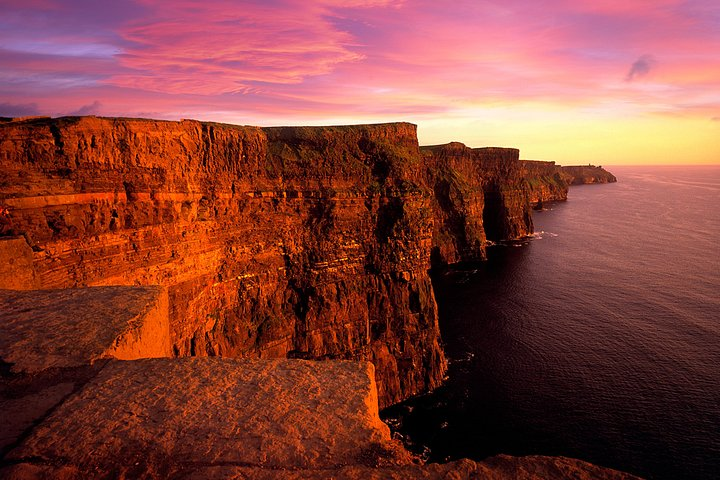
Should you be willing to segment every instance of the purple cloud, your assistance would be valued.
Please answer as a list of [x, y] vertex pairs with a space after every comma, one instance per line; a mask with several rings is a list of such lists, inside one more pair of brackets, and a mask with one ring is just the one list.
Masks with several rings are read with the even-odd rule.
[[647, 75], [651, 70], [655, 66], [656, 62], [655, 58], [651, 55], [645, 54], [638, 58], [631, 66], [625, 78], [625, 81], [630, 82], [634, 80], [639, 77], [643, 77]]

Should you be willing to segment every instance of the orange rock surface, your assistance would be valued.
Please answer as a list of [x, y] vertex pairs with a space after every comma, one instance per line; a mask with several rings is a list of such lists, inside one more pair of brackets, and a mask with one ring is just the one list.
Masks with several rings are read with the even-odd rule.
[[167, 357], [172, 354], [169, 335], [167, 296], [162, 287], [125, 287], [119, 286], [76, 289], [22, 291], [0, 290], [0, 360], [11, 365], [13, 372], [34, 373], [50, 368], [60, 368], [86, 365], [102, 358], [132, 359], [158, 357]]
[[60, 406], [17, 448], [7, 456], [7, 460], [59, 464], [93, 475], [136, 478], [147, 473], [164, 478], [197, 465], [241, 465], [268, 469], [329, 468], [358, 463], [365, 457], [376, 455], [390, 439], [388, 427], [379, 420], [373, 366], [369, 363], [335, 361], [321, 364], [299, 360], [245, 360], [188, 358], [111, 362], [78, 392]]
[[634, 477], [572, 459], [543, 457], [497, 457], [481, 462], [466, 460], [440, 465], [417, 464], [401, 447], [390, 439], [389, 430], [379, 419], [372, 363], [353, 362], [314, 362], [299, 360], [241, 360], [210, 358], [111, 361], [101, 368], [76, 391], [66, 397], [5, 456], [2, 478], [122, 478], [145, 479], [185, 478], [205, 479], [236, 478], [244, 479], [363, 478], [390, 479], [420, 478], [543, 479], [630, 479]]

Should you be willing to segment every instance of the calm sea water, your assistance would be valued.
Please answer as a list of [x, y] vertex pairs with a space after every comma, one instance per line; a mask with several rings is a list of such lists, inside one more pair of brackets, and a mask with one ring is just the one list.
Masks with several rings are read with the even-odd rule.
[[492, 247], [487, 264], [436, 279], [442, 333], [451, 363], [447, 383], [435, 392], [383, 412], [416, 451], [424, 451], [434, 461], [466, 457], [481, 459], [497, 453], [571, 456], [655, 479], [720, 479], [720, 217], [720, 167], [609, 167], [619, 180], [616, 184], [571, 187], [569, 201], [535, 214], [536, 237], [523, 245]]

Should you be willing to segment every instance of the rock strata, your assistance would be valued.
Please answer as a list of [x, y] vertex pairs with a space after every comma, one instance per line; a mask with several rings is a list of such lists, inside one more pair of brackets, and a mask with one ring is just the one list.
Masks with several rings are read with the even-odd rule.
[[524, 236], [533, 230], [516, 149], [471, 149], [459, 144], [419, 149], [414, 125], [402, 123], [345, 127], [284, 127], [263, 129], [192, 121], [172, 122], [148, 120], [72, 117], [24, 119], [0, 123], [0, 166], [5, 174], [0, 183], [0, 257], [16, 259], [3, 276], [4, 288], [45, 289], [113, 285], [162, 285], [168, 290], [170, 341], [175, 356], [215, 356], [260, 358], [355, 359], [374, 362], [382, 407], [438, 386], [446, 369], [440, 342], [436, 305], [428, 272], [432, 256], [436, 265], [485, 258], [485, 243]]

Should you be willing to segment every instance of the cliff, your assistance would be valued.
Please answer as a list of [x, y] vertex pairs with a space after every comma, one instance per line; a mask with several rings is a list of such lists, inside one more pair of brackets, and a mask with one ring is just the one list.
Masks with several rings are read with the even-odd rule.
[[562, 167], [563, 173], [567, 174], [570, 178], [570, 184], [576, 185], [600, 183], [613, 183], [617, 181], [616, 177], [604, 169], [600, 166], [588, 165], [584, 166], [566, 166]]
[[413, 124], [342, 127], [264, 129], [188, 121], [177, 122], [89, 117], [27, 120], [0, 124], [0, 166], [5, 174], [0, 185], [0, 204], [4, 208], [2, 234], [25, 238], [32, 255], [32, 272], [16, 269], [35, 281], [25, 288], [59, 288], [106, 285], [162, 285], [168, 288], [171, 341], [175, 356], [282, 357], [360, 359], [374, 362], [383, 406], [439, 385], [445, 371], [433, 292], [427, 272], [432, 238], [430, 196], [421, 183], [423, 165]]
[[171, 345], [176, 356], [196, 356], [330, 358], [369, 360], [375, 364], [382, 406], [438, 386], [445, 372], [433, 292], [428, 273], [431, 251], [441, 251], [444, 262], [483, 258], [486, 237], [493, 241], [525, 235], [532, 229], [526, 199], [522, 197], [516, 149], [471, 149], [457, 145], [419, 150], [414, 124], [395, 124], [345, 127], [254, 128], [189, 121], [165, 121], [68, 117], [32, 119], [0, 123], [0, 166], [6, 174], [0, 183], [0, 235], [26, 240], [0, 243], [1, 254], [18, 260], [5, 276], [9, 288], [60, 288], [107, 285], [164, 285], [169, 293]]
[[426, 182], [433, 193], [434, 226], [433, 235], [433, 266], [485, 259], [485, 247], [490, 242], [519, 239], [532, 233], [532, 221], [529, 208], [528, 192], [525, 186], [518, 149], [504, 148], [470, 148], [457, 142], [444, 145], [422, 147], [426, 164]]
[[551, 161], [538, 161], [520, 160], [522, 174], [525, 180], [531, 205], [537, 208], [541, 208], [544, 202], [553, 201], [567, 201], [568, 190], [570, 185], [578, 185], [598, 183], [610, 183], [618, 181], [613, 175], [601, 167], [591, 166], [560, 166]]
[[[419, 149], [414, 125], [404, 123], [345, 127], [254, 128], [201, 122], [67, 117], [0, 120], [0, 289], [0, 326], [0, 406], [3, 412], [1, 477], [6, 478], [136, 478], [478, 478], [631, 478], [623, 474], [565, 458], [500, 456], [481, 463], [464, 460], [444, 465], [417, 466], [378, 419], [378, 408], [438, 386], [446, 370], [429, 267], [484, 258], [487, 243], [515, 239], [531, 233], [527, 177], [515, 149], [472, 149], [457, 143]], [[308, 362], [303, 359], [335, 359], [329, 362]]]
[[527, 185], [531, 205], [541, 207], [544, 202], [555, 201], [563, 201], [567, 200], [568, 190], [572, 177], [564, 171], [564, 167], [557, 165], [551, 161], [535, 161], [521, 160], [522, 173]]

